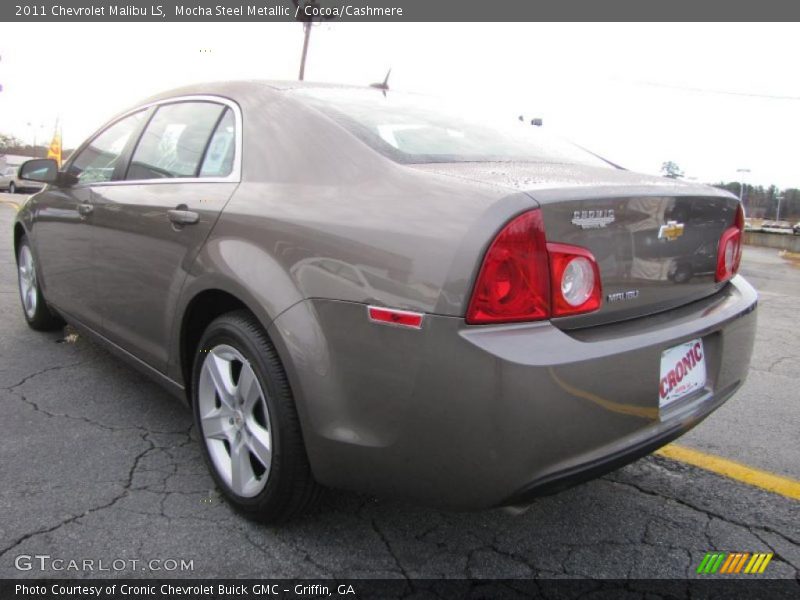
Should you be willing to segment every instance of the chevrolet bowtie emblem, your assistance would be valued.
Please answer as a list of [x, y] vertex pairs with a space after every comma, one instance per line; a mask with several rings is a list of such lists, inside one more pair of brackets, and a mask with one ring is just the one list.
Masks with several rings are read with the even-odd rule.
[[658, 234], [658, 239], [663, 239], [668, 241], [672, 241], [683, 235], [684, 229], [684, 224], [676, 221], [668, 221], [667, 224], [660, 226]]

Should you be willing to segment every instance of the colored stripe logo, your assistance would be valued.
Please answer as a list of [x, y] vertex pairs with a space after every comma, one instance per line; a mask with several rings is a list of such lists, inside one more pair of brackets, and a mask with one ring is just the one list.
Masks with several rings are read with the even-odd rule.
[[773, 553], [749, 553], [745, 552], [725, 553], [714, 553], [707, 553], [697, 568], [696, 573], [701, 574], [714, 574], [718, 573], [723, 574], [759, 574], [764, 572], [767, 566], [773, 557]]

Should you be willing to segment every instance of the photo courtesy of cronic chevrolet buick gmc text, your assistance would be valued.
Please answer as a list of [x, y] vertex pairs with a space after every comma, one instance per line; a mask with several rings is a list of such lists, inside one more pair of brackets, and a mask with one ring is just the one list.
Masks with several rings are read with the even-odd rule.
[[533, 127], [503, 126], [462, 114], [428, 98], [368, 88], [265, 82], [227, 82], [188, 87], [159, 95], [116, 117], [76, 150], [60, 171], [54, 160], [31, 160], [22, 167], [22, 178], [48, 184], [21, 207], [13, 231], [23, 312], [32, 329], [44, 330], [69, 322], [159, 381], [191, 405], [209, 469], [231, 503], [250, 517], [277, 522], [306, 510], [325, 485], [462, 510], [518, 505], [631, 462], [682, 435], [726, 401], [745, 381], [754, 340], [757, 295], [739, 274], [744, 216], [737, 198], [716, 188], [627, 172]]

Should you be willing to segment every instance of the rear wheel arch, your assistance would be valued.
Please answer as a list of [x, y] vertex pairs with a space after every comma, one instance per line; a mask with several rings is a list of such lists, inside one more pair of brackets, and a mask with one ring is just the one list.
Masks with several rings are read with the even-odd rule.
[[193, 363], [197, 347], [208, 325], [221, 315], [243, 309], [253, 313], [246, 304], [235, 295], [220, 289], [206, 289], [196, 294], [188, 303], [181, 320], [181, 326], [178, 341], [178, 360], [180, 371], [186, 390], [186, 401], [191, 404], [191, 386]]
[[19, 221], [15, 223], [14, 230], [14, 256], [18, 256], [20, 240], [23, 238], [21, 237], [28, 235], [24, 227]]
[[[230, 287], [210, 286], [187, 295], [191, 299], [186, 302], [186, 308], [178, 311], [179, 318], [176, 324], [172, 342], [173, 354], [176, 358], [173, 376], [182, 380], [187, 405], [192, 406], [192, 378], [194, 362], [198, 345], [207, 327], [218, 317], [231, 312], [244, 309], [254, 316], [259, 323], [265, 336], [273, 346], [287, 376], [292, 394], [300, 419], [302, 429], [306, 431], [312, 428], [306, 404], [305, 387], [297, 370], [298, 349], [291, 346], [283, 336], [281, 328], [272, 327], [273, 320], [280, 316], [291, 312], [288, 307], [275, 316], [264, 309], [256, 310], [260, 305], [246, 294], [233, 292]], [[309, 318], [314, 318], [307, 308], [299, 307], [302, 316], [293, 316], [286, 325], [293, 330], [302, 329], [302, 324], [307, 323]], [[323, 337], [318, 324], [314, 324], [313, 328], [315, 339]], [[299, 355], [309, 350], [304, 343], [300, 343]], [[293, 338], [296, 345], [301, 341]]]
[[287, 360], [291, 359], [285, 349], [283, 341], [270, 334], [269, 329], [274, 316], [263, 310], [256, 310], [258, 304], [244, 294], [233, 292], [221, 287], [209, 287], [198, 291], [187, 301], [184, 309], [180, 311], [180, 327], [176, 334], [173, 344], [177, 358], [176, 362], [179, 373], [185, 387], [187, 403], [191, 403], [191, 383], [193, 363], [198, 345], [207, 327], [217, 318], [225, 314], [245, 309], [258, 321], [265, 335], [273, 345], [284, 368], [288, 370]]

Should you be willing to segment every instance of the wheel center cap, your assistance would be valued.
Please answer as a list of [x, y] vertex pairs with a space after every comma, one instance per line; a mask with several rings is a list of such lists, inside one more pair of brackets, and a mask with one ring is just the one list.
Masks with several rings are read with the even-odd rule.
[[234, 414], [233, 418], [234, 422], [234, 426], [238, 429], [241, 429], [244, 423], [244, 418], [241, 412], [237, 410]]

